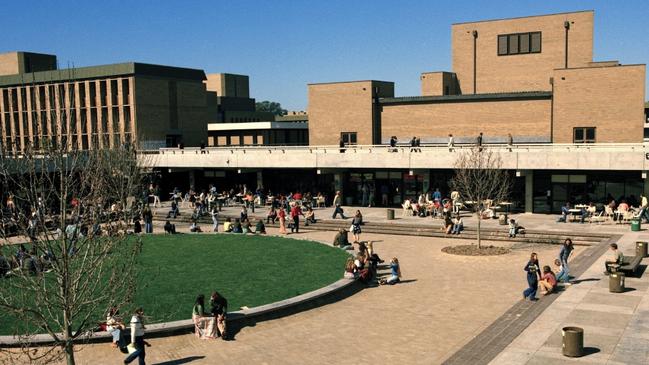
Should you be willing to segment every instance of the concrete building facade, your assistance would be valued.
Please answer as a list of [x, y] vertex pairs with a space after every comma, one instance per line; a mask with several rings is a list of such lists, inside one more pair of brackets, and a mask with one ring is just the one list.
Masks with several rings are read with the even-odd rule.
[[43, 146], [45, 141], [72, 149], [88, 149], [106, 146], [115, 146], [125, 143], [134, 143], [140, 148], [156, 148], [168, 146], [175, 146], [179, 143], [197, 145], [206, 138], [206, 127], [207, 113], [203, 71], [199, 70], [137, 63], [129, 63], [58, 70], [55, 56], [21, 52], [0, 55], [0, 141], [4, 150], [14, 152]]

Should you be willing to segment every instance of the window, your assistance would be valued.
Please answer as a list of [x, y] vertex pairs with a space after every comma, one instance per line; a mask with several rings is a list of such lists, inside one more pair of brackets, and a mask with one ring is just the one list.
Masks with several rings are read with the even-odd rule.
[[541, 53], [541, 32], [531, 32], [529, 33], [521, 33], [501, 35], [498, 36], [497, 52], [499, 56], [535, 53]]
[[341, 137], [343, 141], [346, 145], [356, 145], [357, 143], [357, 132], [341, 132]]
[[595, 143], [595, 127], [575, 127], [573, 133], [573, 143]]

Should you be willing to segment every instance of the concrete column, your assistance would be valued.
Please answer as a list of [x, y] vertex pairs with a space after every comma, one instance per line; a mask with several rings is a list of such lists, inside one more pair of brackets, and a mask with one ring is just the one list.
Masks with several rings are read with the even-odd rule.
[[190, 189], [194, 189], [196, 187], [195, 182], [195, 170], [190, 170], [188, 174], [189, 179], [189, 185]]
[[[645, 196], [649, 196], [649, 178], [644, 178], [643, 181], [643, 192]], [[649, 175], [649, 172], [647, 172], [648, 173]]]
[[533, 213], [533, 205], [534, 201], [533, 200], [534, 196], [533, 191], [534, 191], [533, 186], [533, 170], [525, 171], [525, 213]]
[[261, 171], [257, 171], [256, 175], [257, 185], [256, 187], [259, 188], [263, 187], [263, 172]]

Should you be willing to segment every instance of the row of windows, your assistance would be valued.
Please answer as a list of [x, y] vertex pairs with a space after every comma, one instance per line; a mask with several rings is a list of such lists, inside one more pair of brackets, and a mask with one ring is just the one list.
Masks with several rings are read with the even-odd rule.
[[541, 53], [541, 32], [529, 32], [527, 33], [520, 33], [501, 35], [498, 36], [498, 46], [497, 48], [499, 56], [510, 55], [534, 53]]
[[[110, 145], [111, 134], [96, 134], [88, 135], [77, 135], [63, 136], [60, 138], [47, 136], [35, 137], [31, 141], [27, 138], [8, 138], [0, 139], [0, 148], [3, 152], [12, 150], [16, 151], [22, 149], [21, 144], [25, 146], [29, 146], [35, 149], [41, 149], [43, 141], [49, 141], [49, 145], [53, 146], [64, 145], [71, 149], [89, 149], [89, 146], [99, 146], [101, 141], [105, 147]], [[121, 135], [117, 134], [112, 135], [113, 139], [113, 145], [118, 146], [124, 143], [133, 143], [132, 134], [127, 133], [122, 140]]]
[[[0, 90], [1, 94], [1, 102], [5, 111], [11, 110], [15, 111], [19, 109], [19, 96], [22, 105], [20, 109], [38, 110], [55, 109], [64, 109], [68, 104], [71, 107], [76, 107], [77, 101], [76, 89], [75, 85], [78, 85], [79, 99], [79, 107], [86, 107], [88, 106], [95, 107], [98, 103], [103, 106], [110, 104], [115, 105], [130, 105], [130, 98], [129, 79], [99, 80], [99, 94], [97, 91], [97, 85], [95, 81], [90, 81], [87, 89], [85, 82], [69, 83], [67, 90], [64, 84], [46, 85], [37, 85], [30, 87], [8, 88]], [[119, 86], [120, 81], [122, 90], [121, 99], [120, 101]], [[110, 86], [110, 101], [108, 98], [108, 86]], [[28, 106], [28, 98], [27, 92], [29, 92], [29, 97], [30, 101]], [[58, 94], [58, 105], [56, 103]]]
[[261, 120], [258, 118], [243, 118], [233, 117], [235, 118], [231, 118], [230, 121], [232, 123], [236, 123], [253, 122], [258, 122]]

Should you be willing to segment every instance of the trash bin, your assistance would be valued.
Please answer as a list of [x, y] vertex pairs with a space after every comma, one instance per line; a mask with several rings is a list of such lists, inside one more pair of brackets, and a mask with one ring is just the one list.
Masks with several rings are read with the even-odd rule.
[[647, 257], [649, 256], [649, 252], [648, 250], [649, 244], [648, 242], [640, 241], [636, 241], [636, 255], [639, 256], [643, 257]]
[[562, 347], [562, 351], [564, 356], [573, 357], [579, 357], [583, 356], [583, 329], [578, 327], [564, 327], [562, 330], [562, 336], [563, 340]]
[[612, 273], [610, 273], [609, 278], [609, 291], [612, 293], [620, 293], [624, 292], [625, 286], [625, 277], [624, 273], [616, 272]]
[[395, 210], [393, 209], [387, 209], [387, 220], [394, 220], [395, 216]]
[[631, 231], [640, 231], [641, 229], [641, 224], [639, 219], [634, 219], [632, 220], [631, 221]]

